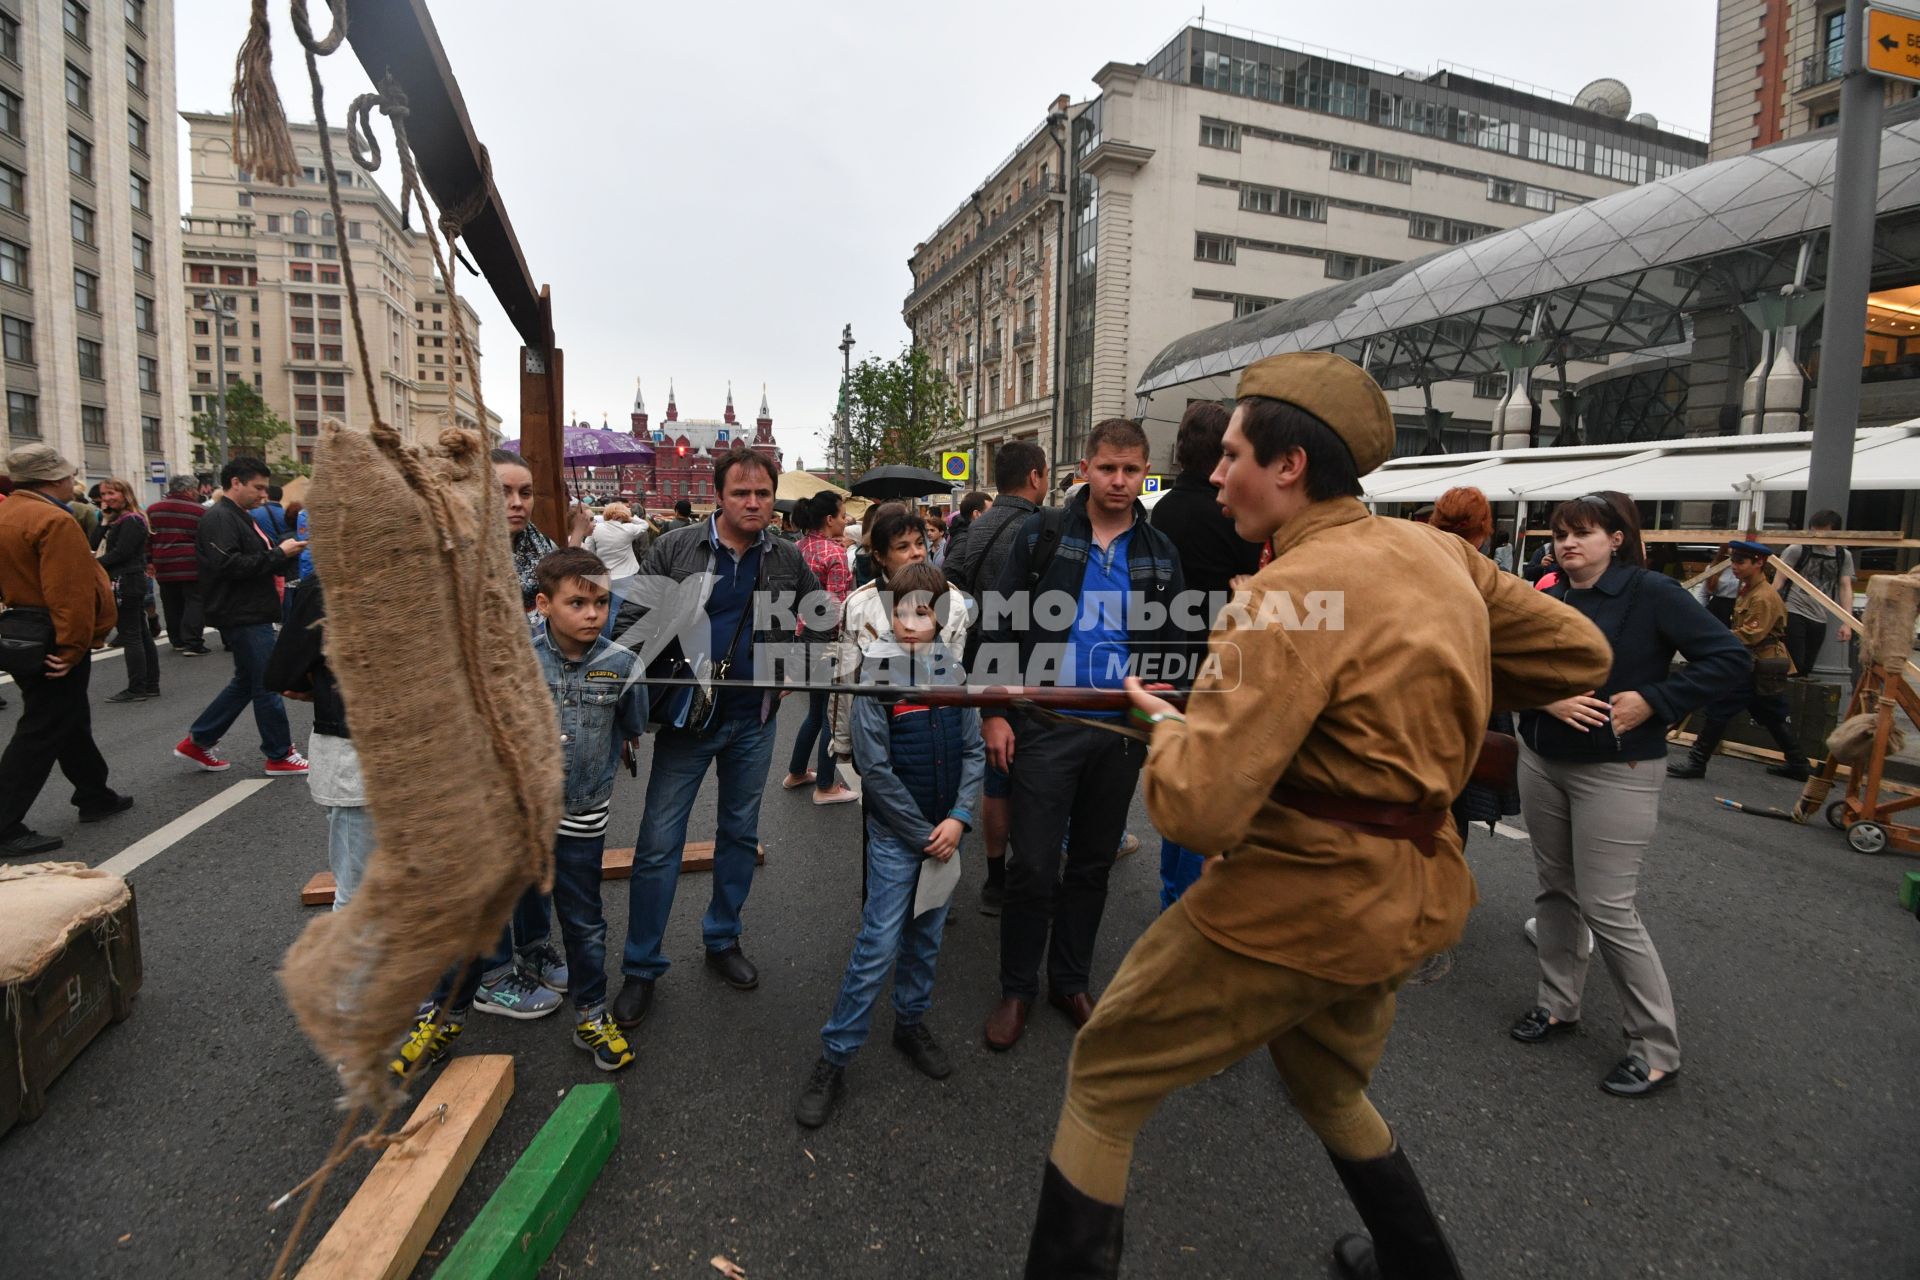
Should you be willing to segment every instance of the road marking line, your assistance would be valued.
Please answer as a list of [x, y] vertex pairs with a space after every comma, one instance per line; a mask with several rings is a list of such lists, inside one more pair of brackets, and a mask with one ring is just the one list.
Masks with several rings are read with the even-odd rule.
[[1529, 841], [1530, 837], [1528, 833], [1503, 822], [1499, 822], [1494, 825], [1494, 830], [1497, 835], [1513, 840]]
[[276, 779], [263, 777], [240, 781], [143, 838], [100, 865], [97, 869], [123, 877], [258, 791], [271, 785]]

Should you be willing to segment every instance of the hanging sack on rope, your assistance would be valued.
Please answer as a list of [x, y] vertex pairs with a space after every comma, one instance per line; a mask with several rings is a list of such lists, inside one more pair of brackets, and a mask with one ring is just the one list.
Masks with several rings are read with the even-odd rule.
[[531, 646], [500, 495], [484, 447], [471, 432], [448, 428], [435, 446], [404, 446], [388, 427], [367, 434], [327, 423], [308, 501], [314, 527], [326, 532], [311, 548], [327, 593], [326, 655], [350, 713], [378, 844], [349, 907], [317, 918], [288, 952], [279, 975], [291, 1008], [318, 1052], [341, 1067], [351, 1102], [374, 1101], [391, 1087], [385, 1063], [439, 974], [493, 948], [514, 902], [530, 885], [550, 886], [552, 844], [563, 809], [558, 723]]

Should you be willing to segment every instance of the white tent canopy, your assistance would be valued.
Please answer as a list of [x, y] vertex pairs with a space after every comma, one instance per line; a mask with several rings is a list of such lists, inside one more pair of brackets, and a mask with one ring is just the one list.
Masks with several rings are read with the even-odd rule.
[[[1806, 489], [1811, 433], [1803, 432], [1543, 449], [1525, 449], [1391, 460], [1363, 480], [1369, 504], [1425, 504], [1460, 484], [1479, 488], [1491, 502], [1557, 502], [1599, 490], [1619, 490], [1641, 501], [1744, 501], [1756, 493], [1795, 492]], [[1896, 426], [1864, 429], [1856, 433], [1852, 487], [1859, 490], [1920, 489], [1920, 418]]]

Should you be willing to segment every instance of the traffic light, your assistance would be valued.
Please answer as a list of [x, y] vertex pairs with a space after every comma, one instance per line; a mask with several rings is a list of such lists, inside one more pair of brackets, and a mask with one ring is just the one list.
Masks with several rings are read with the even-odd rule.
[[687, 449], [685, 444], [679, 444], [677, 447], [677, 453], [681, 458], [686, 456]]

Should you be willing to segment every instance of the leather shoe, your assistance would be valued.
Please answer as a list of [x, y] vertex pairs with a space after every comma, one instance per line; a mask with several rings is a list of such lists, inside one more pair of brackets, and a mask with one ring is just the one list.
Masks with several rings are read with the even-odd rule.
[[1663, 1089], [1677, 1079], [1678, 1071], [1667, 1071], [1659, 1080], [1650, 1079], [1650, 1070], [1645, 1061], [1636, 1055], [1630, 1055], [1623, 1058], [1600, 1083], [1600, 1087], [1608, 1093], [1622, 1097], [1644, 1097]]
[[1089, 993], [1083, 992], [1065, 995], [1055, 992], [1049, 992], [1048, 1002], [1051, 1006], [1065, 1014], [1077, 1028], [1084, 1028], [1093, 1015], [1095, 1000]]
[[740, 947], [737, 943], [721, 951], [707, 951], [705, 964], [735, 990], [748, 991], [755, 989], [758, 983], [757, 970], [744, 956]]
[[654, 996], [655, 984], [654, 980], [639, 978], [628, 978], [612, 1003], [611, 1010], [615, 1023], [623, 1029], [633, 1029], [643, 1022], [650, 1011]]
[[1515, 1022], [1510, 1029], [1511, 1038], [1524, 1043], [1541, 1043], [1555, 1035], [1572, 1031], [1578, 1025], [1578, 1021], [1552, 1021], [1549, 1011], [1543, 1007], [1535, 1007]]
[[0, 856], [11, 857], [35, 855], [55, 851], [64, 846], [61, 838], [41, 833], [21, 825], [12, 835], [0, 839]]
[[1805, 781], [1811, 778], [1809, 764], [1805, 761], [1787, 762], [1767, 765], [1766, 771], [1769, 775], [1801, 781]]
[[985, 1042], [990, 1049], [997, 1051], [1008, 1051], [1019, 1042], [1025, 1031], [1030, 1007], [1029, 1002], [1013, 997], [1006, 997], [994, 1008], [985, 1025]]
[[79, 809], [78, 820], [83, 823], [98, 822], [130, 809], [135, 802], [132, 796], [116, 793], [111, 800], [100, 805]]

